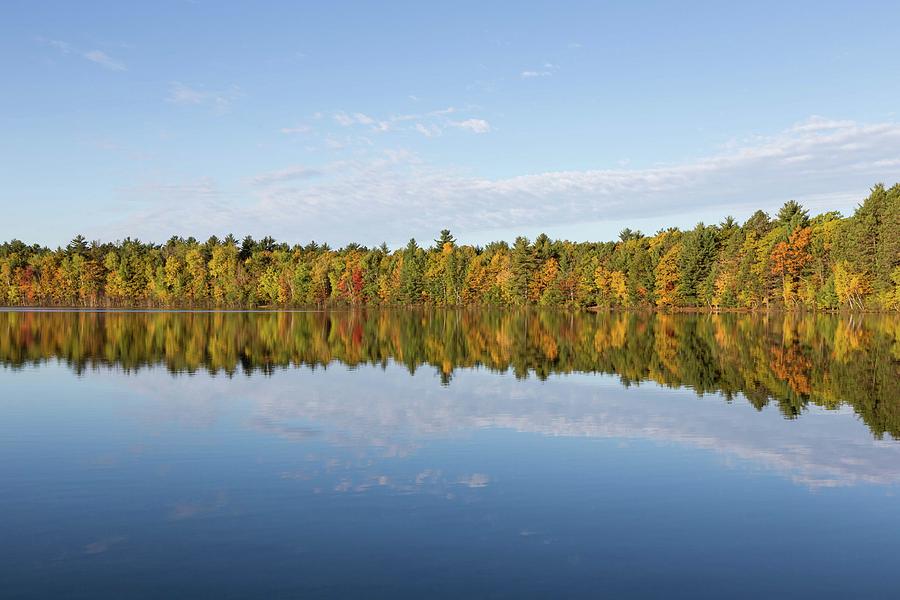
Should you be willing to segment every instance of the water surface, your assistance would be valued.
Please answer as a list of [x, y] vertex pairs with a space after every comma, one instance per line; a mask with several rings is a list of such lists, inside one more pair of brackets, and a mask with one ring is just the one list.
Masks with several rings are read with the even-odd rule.
[[303, 597], [352, 595], [374, 597], [468, 596], [697, 597], [884, 597], [893, 591], [900, 540], [900, 324], [896, 317], [590, 314], [470, 311], [202, 313], [0, 311], [0, 531], [0, 586], [4, 597]]

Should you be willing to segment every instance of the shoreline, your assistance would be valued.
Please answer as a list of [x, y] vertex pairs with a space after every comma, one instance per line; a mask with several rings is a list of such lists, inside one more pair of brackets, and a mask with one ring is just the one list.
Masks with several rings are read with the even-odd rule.
[[768, 308], [702, 307], [602, 307], [598, 306], [578, 307], [528, 305], [522, 306], [477, 305], [441, 306], [422, 304], [398, 305], [336, 305], [295, 307], [283, 306], [234, 307], [126, 306], [81, 306], [59, 305], [0, 306], [0, 312], [68, 312], [179, 313], [287, 313], [340, 312], [374, 310], [486, 310], [511, 311], [532, 310], [558, 312], [611, 313], [682, 314], [740, 314], [753, 315], [776, 314], [825, 314], [846, 315], [869, 314], [885, 315], [896, 314], [900, 317], [900, 310], [870, 309], [820, 309], [772, 307]]

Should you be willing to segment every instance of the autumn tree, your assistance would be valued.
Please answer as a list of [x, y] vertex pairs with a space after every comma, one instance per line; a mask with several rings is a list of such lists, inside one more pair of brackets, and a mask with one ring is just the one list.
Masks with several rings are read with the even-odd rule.
[[811, 227], [803, 227], [792, 232], [787, 241], [778, 243], [773, 250], [771, 256], [771, 269], [774, 274], [780, 275], [782, 282], [784, 304], [788, 306], [795, 304], [796, 288], [803, 269], [810, 259], [808, 248], [810, 241]]

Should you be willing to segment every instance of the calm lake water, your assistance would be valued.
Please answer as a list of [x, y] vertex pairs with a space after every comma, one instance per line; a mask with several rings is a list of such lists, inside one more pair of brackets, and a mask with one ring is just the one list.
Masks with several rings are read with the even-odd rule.
[[0, 590], [2, 598], [359, 597], [748, 597], [883, 598], [897, 594], [900, 525], [900, 317], [589, 314], [446, 311], [224, 313], [11, 311], [0, 313]]

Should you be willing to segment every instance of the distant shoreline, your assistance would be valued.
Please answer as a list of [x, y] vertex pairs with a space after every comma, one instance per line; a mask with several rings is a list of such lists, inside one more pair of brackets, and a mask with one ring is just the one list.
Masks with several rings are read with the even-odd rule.
[[605, 307], [597, 306], [579, 307], [527, 305], [523, 306], [481, 305], [436, 306], [427, 304], [391, 305], [334, 305], [314, 307], [265, 306], [240, 308], [234, 307], [120, 306], [58, 306], [54, 305], [0, 306], [0, 312], [143, 313], [256, 313], [260, 314], [275, 313], [317, 313], [392, 310], [457, 311], [477, 311], [490, 310], [506, 312], [529, 311], [607, 313], [694, 314], [738, 314], [753, 315], [776, 314], [824, 314], [847, 315], [870, 314], [886, 315], [895, 314], [900, 316], [900, 309], [822, 309], [771, 307], [767, 308], [701, 307]]
[[616, 242], [576, 242], [539, 235], [533, 241], [519, 235], [512, 244], [499, 240], [483, 245], [460, 244], [447, 228], [435, 240], [421, 245], [413, 238], [403, 248], [369, 247], [354, 243], [336, 249], [314, 242], [293, 245], [267, 237], [261, 239], [212, 236], [205, 241], [174, 236], [162, 245], [130, 238], [111, 243], [92, 242], [80, 235], [56, 250], [15, 240], [0, 243], [0, 302], [14, 306], [191, 309], [296, 309], [368, 306], [517, 307], [532, 306], [585, 310], [651, 310], [663, 312], [733, 312], [816, 311], [889, 312], [900, 310], [900, 183], [888, 188], [878, 183], [851, 217], [833, 211], [813, 216], [796, 201], [787, 201], [775, 216], [758, 210], [742, 224], [729, 216], [716, 225], [700, 223], [690, 230], [667, 228], [650, 235], [624, 228]]

